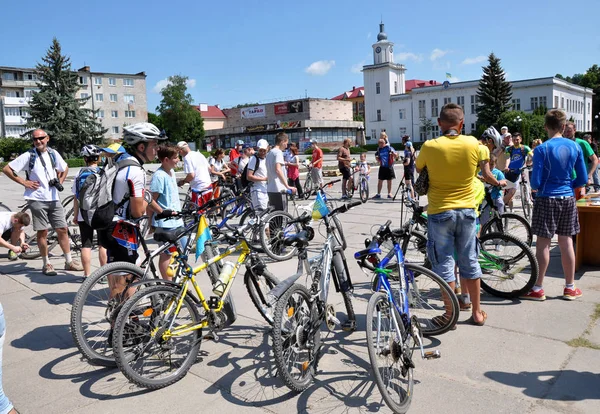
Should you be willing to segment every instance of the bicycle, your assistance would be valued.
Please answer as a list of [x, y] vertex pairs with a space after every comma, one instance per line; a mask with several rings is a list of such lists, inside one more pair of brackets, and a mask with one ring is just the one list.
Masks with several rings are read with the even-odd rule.
[[[422, 359], [436, 359], [441, 357], [441, 353], [437, 350], [425, 352], [423, 346], [423, 332], [418, 317], [410, 313], [419, 300], [414, 291], [413, 284], [427, 275], [437, 281], [454, 310], [453, 317], [450, 323], [445, 324], [445, 330], [449, 330], [455, 325], [458, 318], [458, 301], [453, 291], [439, 276], [419, 266], [404, 263], [401, 246], [397, 243], [401, 234], [389, 231], [390, 220], [377, 232], [382, 238], [391, 237], [395, 245], [377, 265], [373, 285], [374, 292], [367, 305], [367, 346], [370, 360], [376, 383], [386, 404], [396, 413], [407, 413], [412, 400], [414, 383], [413, 372], [415, 365], [413, 359], [414, 348], [419, 347]], [[393, 271], [388, 266], [391, 257], [395, 257], [399, 286], [392, 287], [389, 276]], [[355, 258], [359, 259], [378, 250], [378, 247], [374, 246], [355, 254]], [[415, 272], [422, 272], [415, 278]], [[448, 304], [442, 304], [443, 309]]]
[[[351, 331], [356, 329], [355, 315], [351, 299], [352, 283], [343, 251], [335, 236], [331, 218], [361, 204], [361, 202], [354, 202], [337, 207], [322, 218], [328, 234], [319, 255], [311, 261], [307, 259], [306, 249], [308, 245], [310, 232], [306, 230], [286, 239], [285, 243], [296, 247], [301, 254], [300, 259], [305, 261], [305, 268], [312, 282], [309, 288], [295, 282], [303, 275], [303, 268], [299, 265], [298, 273], [282, 282], [269, 293], [271, 303], [275, 302], [273, 332], [273, 343], [275, 362], [278, 372], [286, 386], [297, 393], [309, 387], [317, 371], [317, 365], [321, 355], [321, 326], [324, 322], [330, 331], [340, 324], [344, 330]], [[328, 302], [330, 284], [332, 280], [337, 291], [341, 292], [349, 319], [342, 325], [336, 317], [335, 309]], [[306, 226], [311, 218], [306, 214], [303, 222]]]
[[[352, 173], [352, 187], [348, 191], [348, 195], [351, 199], [353, 196], [355, 191], [358, 191], [360, 199], [364, 204], [368, 201], [369, 193], [368, 175], [364, 171], [360, 170]], [[356, 179], [355, 177], [358, 173], [358, 177]]]
[[[273, 319], [263, 287], [271, 288], [278, 284], [278, 279], [269, 273], [257, 253], [251, 251], [242, 234], [244, 229], [238, 229], [233, 237], [225, 235], [228, 241], [235, 244], [223, 253], [193, 269], [188, 263], [186, 255], [177, 255], [174, 260], [177, 264], [176, 273], [181, 278], [178, 285], [168, 284], [143, 287], [126, 302], [116, 319], [112, 343], [116, 363], [123, 374], [136, 385], [150, 389], [159, 389], [175, 383], [185, 376], [196, 358], [203, 338], [201, 332], [203, 328], [209, 328], [213, 339], [218, 340], [217, 332], [225, 326], [227, 321], [223, 319], [222, 312], [240, 267], [245, 264], [247, 269], [245, 279], [249, 293], [256, 307], [267, 322], [272, 323]], [[234, 253], [240, 254], [221, 295], [205, 298], [194, 276], [212, 264]], [[190, 281], [196, 296], [188, 290]], [[145, 371], [146, 362], [153, 368]]]
[[528, 184], [527, 178], [527, 174], [525, 174], [525, 170], [531, 170], [533, 166], [528, 166], [526, 165], [519, 169], [521, 175], [521, 179], [519, 184], [519, 188], [524, 217], [527, 221], [531, 221], [532, 217], [533, 202], [531, 195], [531, 190]]

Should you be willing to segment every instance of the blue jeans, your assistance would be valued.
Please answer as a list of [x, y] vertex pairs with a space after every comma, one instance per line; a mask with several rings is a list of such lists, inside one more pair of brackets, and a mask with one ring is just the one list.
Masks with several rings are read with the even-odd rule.
[[13, 405], [9, 400], [4, 393], [2, 386], [2, 356], [3, 346], [5, 338], [5, 321], [3, 309], [0, 302], [0, 414], [6, 414], [13, 409]]
[[432, 265], [432, 270], [449, 283], [455, 281], [455, 265], [454, 252], [457, 251], [457, 263], [461, 277], [468, 279], [478, 279], [481, 275], [481, 269], [478, 262], [477, 225], [477, 217], [474, 209], [455, 209], [428, 216], [428, 236], [427, 249], [428, 257]]

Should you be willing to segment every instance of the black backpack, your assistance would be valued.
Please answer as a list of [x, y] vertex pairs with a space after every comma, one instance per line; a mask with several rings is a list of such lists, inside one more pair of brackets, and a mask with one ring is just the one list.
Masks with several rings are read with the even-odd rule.
[[[244, 168], [244, 169], [241, 175], [240, 179], [242, 187], [245, 188], [249, 186], [252, 182], [248, 180], [247, 175], [249, 165], [250, 161], [249, 161]], [[256, 162], [256, 166], [254, 170], [253, 169], [253, 173], [259, 168], [261, 159], [260, 159], [256, 154], [252, 156], [255, 157], [257, 161]]]

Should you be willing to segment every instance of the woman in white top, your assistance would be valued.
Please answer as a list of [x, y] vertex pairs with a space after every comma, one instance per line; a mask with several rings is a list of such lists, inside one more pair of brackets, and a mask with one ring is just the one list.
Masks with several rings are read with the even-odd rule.
[[213, 187], [214, 197], [217, 198], [220, 196], [220, 189], [218, 186], [218, 182], [219, 178], [226, 180], [226, 174], [230, 172], [229, 168], [224, 160], [225, 156], [224, 150], [219, 148], [214, 151], [213, 156], [209, 160], [209, 166], [211, 179]]

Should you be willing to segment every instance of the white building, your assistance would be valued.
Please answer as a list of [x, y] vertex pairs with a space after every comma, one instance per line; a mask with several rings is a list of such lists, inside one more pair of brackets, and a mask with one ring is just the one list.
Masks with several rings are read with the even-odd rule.
[[[376, 42], [373, 46], [373, 64], [364, 66], [363, 70], [365, 97], [365, 124], [366, 134], [376, 139], [382, 131], [386, 131], [392, 142], [400, 142], [403, 135], [408, 134], [417, 142], [436, 137], [440, 134], [437, 118], [442, 107], [448, 103], [457, 103], [463, 107], [465, 114], [464, 128], [463, 133], [470, 133], [476, 130], [477, 116], [476, 111], [478, 80], [453, 83], [445, 82], [441, 85], [414, 88], [409, 93], [405, 93], [405, 65], [394, 63], [393, 56], [393, 43], [388, 41], [382, 22]], [[544, 106], [549, 109], [559, 108], [565, 111], [568, 118], [573, 117], [576, 123], [578, 131], [591, 131], [593, 119], [592, 112], [592, 89], [575, 85], [554, 77], [548, 77], [515, 81], [511, 82], [513, 109], [531, 113], [539, 106]], [[434, 127], [427, 134], [422, 119], [428, 119]]]

